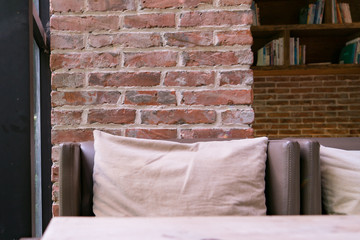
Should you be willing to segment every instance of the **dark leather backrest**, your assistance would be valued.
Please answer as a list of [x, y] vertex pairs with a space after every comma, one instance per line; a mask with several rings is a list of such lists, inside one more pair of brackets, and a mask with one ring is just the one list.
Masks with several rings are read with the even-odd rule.
[[316, 140], [312, 139], [299, 139], [293, 138], [291, 139], [299, 142], [300, 146], [300, 196], [301, 202], [300, 213], [303, 215], [317, 215], [322, 214], [321, 195], [321, 181], [320, 168], [319, 153], [320, 145]]
[[360, 137], [344, 137], [340, 138], [313, 138], [311, 139], [320, 143], [318, 144], [328, 147], [337, 148], [345, 150], [360, 150]]
[[[266, 173], [266, 203], [268, 210], [267, 214], [272, 215], [295, 215], [300, 213], [300, 195], [299, 184], [300, 180], [299, 171], [299, 146], [297, 142], [286, 140], [270, 140], [268, 147], [268, 157]], [[92, 205], [92, 197], [93, 193], [92, 186], [92, 174], [94, 163], [94, 151], [93, 142], [85, 142], [78, 144], [63, 144], [62, 149], [68, 152], [80, 152], [78, 157], [71, 154], [65, 153], [64, 157], [69, 157], [73, 159], [61, 158], [60, 162], [66, 162], [61, 164], [60, 175], [60, 192], [62, 196], [60, 200], [60, 216], [71, 216], [75, 215], [86, 216], [93, 216]], [[230, 139], [206, 139], [202, 140], [173, 140], [179, 142], [184, 142], [188, 143], [198, 141], [204, 141], [217, 140], [221, 141]], [[72, 178], [64, 177], [69, 175], [68, 171], [72, 171], [75, 169], [80, 172], [71, 172]], [[78, 195], [81, 193], [79, 198], [72, 199], [72, 195]], [[73, 167], [73, 165], [81, 166], [81, 170]]]
[[328, 147], [337, 148], [347, 150], [360, 150], [360, 137], [352, 137], [332, 138], [326, 137], [328, 138], [288, 138], [291, 140], [298, 141], [300, 145], [301, 152], [300, 157], [300, 161], [301, 169], [300, 167], [301, 185], [301, 214], [310, 215], [322, 214], [321, 183], [320, 160], [320, 145]]

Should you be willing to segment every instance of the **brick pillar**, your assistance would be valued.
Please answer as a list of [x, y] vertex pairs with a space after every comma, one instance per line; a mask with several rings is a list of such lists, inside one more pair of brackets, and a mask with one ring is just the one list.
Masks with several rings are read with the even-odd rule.
[[251, 50], [252, 39], [250, 28], [252, 17], [250, 10], [251, 0], [76, 0], [51, 0], [51, 28], [52, 110], [53, 173], [51, 178], [55, 182], [53, 194], [55, 216], [58, 208], [57, 203], [58, 144], [62, 142], [92, 140], [92, 130], [97, 129], [124, 136], [159, 139], [180, 138], [244, 138], [253, 136], [253, 130], [250, 125], [254, 119], [254, 113], [252, 108], [253, 94], [252, 88], [253, 78], [252, 71], [248, 69], [254, 59]]

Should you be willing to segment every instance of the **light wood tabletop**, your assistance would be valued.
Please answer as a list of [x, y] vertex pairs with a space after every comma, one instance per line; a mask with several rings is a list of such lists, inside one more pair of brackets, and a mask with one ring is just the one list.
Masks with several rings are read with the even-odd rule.
[[315, 239], [323, 240], [330, 239], [353, 239], [360, 240], [360, 215], [357, 216], [282, 216], [242, 217], [184, 217], [162, 218], [108, 218], [86, 217], [57, 217], [52, 219], [43, 236], [42, 240], [57, 240], [64, 239], [68, 240], [77, 239], [84, 239], [88, 240], [99, 239], [108, 239], [144, 240], [151, 239], [182, 240], [228, 240], [251, 239], [302, 239], [306, 240]]

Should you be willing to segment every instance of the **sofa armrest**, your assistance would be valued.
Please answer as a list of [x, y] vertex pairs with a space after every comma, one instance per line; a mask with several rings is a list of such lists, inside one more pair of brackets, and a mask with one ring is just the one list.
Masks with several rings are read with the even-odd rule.
[[268, 147], [268, 161], [266, 171], [266, 186], [267, 206], [268, 208], [267, 215], [296, 215], [300, 214], [300, 167], [299, 169], [300, 161], [300, 148], [298, 143], [290, 140], [270, 140]]
[[80, 144], [76, 143], [65, 143], [61, 145], [60, 161], [59, 176], [59, 181], [60, 209], [59, 216], [80, 216], [81, 212], [81, 167], [80, 148]]

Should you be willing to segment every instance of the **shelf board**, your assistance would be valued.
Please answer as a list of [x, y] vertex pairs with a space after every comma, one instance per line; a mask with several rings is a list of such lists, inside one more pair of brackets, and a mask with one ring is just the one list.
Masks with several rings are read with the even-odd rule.
[[253, 71], [255, 77], [264, 76], [274, 76], [297, 75], [321, 75], [344, 74], [360, 74], [360, 64], [327, 64], [325, 65], [305, 65], [283, 66], [262, 66], [260, 67], [254, 66], [250, 68], [254, 70]]

